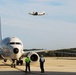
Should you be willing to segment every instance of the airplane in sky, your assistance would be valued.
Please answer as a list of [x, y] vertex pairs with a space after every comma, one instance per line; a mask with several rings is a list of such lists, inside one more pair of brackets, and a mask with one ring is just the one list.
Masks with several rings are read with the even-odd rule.
[[30, 15], [36, 16], [40, 16], [45, 15], [45, 14], [44, 10], [43, 12], [29, 12]]
[[0, 54], [1, 56], [4, 60], [5, 63], [9, 58], [12, 62], [11, 67], [14, 67], [15, 69], [16, 65], [22, 65], [23, 63], [22, 57], [23, 58], [25, 56], [31, 57], [30, 58], [32, 62], [38, 61], [39, 57], [40, 56], [36, 53], [39, 52], [41, 51], [39, 50], [37, 51], [33, 50], [35, 51], [31, 50], [24, 51], [23, 48], [23, 44], [21, 40], [19, 38], [15, 37], [7, 37], [3, 39], [2, 40], [1, 26], [1, 19], [0, 22], [0, 48], [1, 46], [0, 50]]

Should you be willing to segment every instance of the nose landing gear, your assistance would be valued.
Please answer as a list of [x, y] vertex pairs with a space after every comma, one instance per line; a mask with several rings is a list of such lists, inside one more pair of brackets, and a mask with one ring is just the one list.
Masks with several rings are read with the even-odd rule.
[[15, 63], [15, 59], [12, 59], [12, 62], [11, 67], [15, 67], [14, 68], [17, 66], [15, 65], [20, 65], [18, 64], [23, 65], [23, 60], [16, 60], [16, 64]]
[[16, 67], [15, 60], [13, 58], [12, 61], [11, 67], [15, 67], [14, 68]]

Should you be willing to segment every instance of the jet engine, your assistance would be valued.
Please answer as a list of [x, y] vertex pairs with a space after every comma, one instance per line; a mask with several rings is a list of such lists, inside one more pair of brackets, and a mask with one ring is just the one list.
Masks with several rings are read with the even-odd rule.
[[31, 60], [31, 61], [35, 62], [39, 60], [39, 55], [37, 53], [33, 52], [29, 52], [27, 55]]

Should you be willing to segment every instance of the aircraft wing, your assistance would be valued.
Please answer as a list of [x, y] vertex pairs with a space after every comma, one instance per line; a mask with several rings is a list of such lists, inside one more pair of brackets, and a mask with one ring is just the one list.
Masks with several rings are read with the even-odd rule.
[[2, 57], [3, 53], [1, 49], [0, 50], [0, 59], [4, 58]]
[[24, 50], [24, 52], [22, 56], [22, 57], [26, 57], [26, 56], [30, 57], [31, 61], [35, 61], [39, 60], [39, 54], [37, 53], [41, 52], [45, 52], [47, 50], [39, 49], [27, 49], [29, 50]]
[[73, 55], [71, 54], [76, 55], [76, 53], [64, 52], [56, 52], [59, 53], [64, 54]]
[[39, 49], [25, 49], [24, 52], [44, 52], [49, 50]]

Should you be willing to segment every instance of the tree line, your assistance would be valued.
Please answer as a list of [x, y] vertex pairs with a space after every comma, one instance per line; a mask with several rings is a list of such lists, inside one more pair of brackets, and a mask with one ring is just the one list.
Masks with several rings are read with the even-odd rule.
[[66, 49], [62, 49], [54, 50], [50, 50], [46, 52], [38, 52], [39, 55], [43, 54], [45, 57], [49, 57], [47, 56], [52, 57], [76, 57], [76, 48], [70, 48]]

